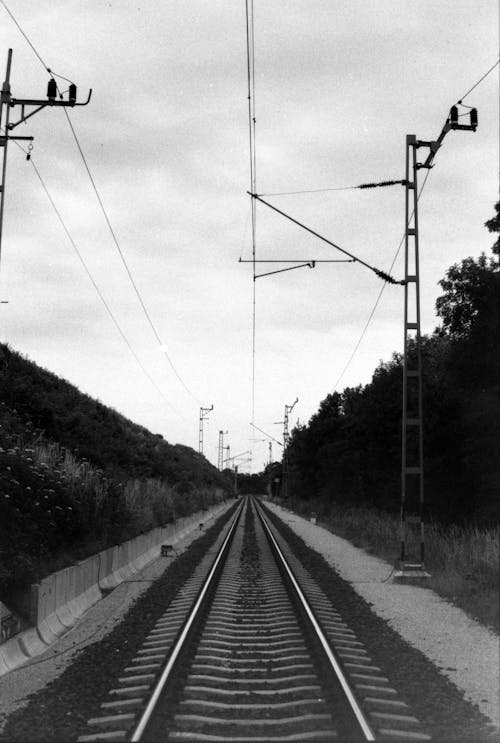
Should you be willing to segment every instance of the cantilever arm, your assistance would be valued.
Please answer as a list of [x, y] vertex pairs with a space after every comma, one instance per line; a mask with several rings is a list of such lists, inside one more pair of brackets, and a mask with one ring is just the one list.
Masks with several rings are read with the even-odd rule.
[[380, 278], [388, 283], [397, 284], [403, 283], [394, 279], [386, 273], [380, 270], [358, 257], [354, 255], [305, 225], [292, 217], [288, 214], [267, 202], [257, 194], [247, 191], [248, 195], [262, 203], [303, 229], [351, 258], [355, 262], [357, 262], [364, 266], [376, 274]]

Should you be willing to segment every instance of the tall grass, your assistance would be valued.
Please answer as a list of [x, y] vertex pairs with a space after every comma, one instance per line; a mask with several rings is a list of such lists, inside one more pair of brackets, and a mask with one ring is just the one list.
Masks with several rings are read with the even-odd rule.
[[131, 519], [131, 527], [134, 532], [142, 532], [173, 521], [182, 516], [188, 515], [200, 510], [206, 510], [209, 506], [219, 502], [223, 499], [222, 491], [197, 488], [191, 488], [171, 486], [157, 479], [136, 480], [127, 481], [124, 488], [124, 506]]
[[172, 486], [159, 479], [130, 479], [125, 482], [115, 481], [85, 459], [80, 459], [62, 446], [28, 430], [21, 435], [7, 431], [0, 425], [0, 595], [8, 595], [20, 587], [35, 581], [54, 571], [101, 550], [176, 519], [203, 509], [224, 499], [225, 495], [221, 488], [200, 488], [185, 481]]
[[[500, 632], [499, 608], [500, 527], [480, 528], [474, 525], [451, 525], [427, 524], [425, 533], [426, 555], [425, 565], [432, 576], [426, 585], [444, 598], [454, 603], [480, 622], [496, 631]], [[372, 508], [352, 507], [331, 503], [321, 499], [309, 501], [294, 500], [294, 510], [308, 516], [315, 511], [319, 520], [333, 532], [372, 554], [392, 562], [399, 556], [400, 530], [398, 517]], [[409, 554], [418, 554], [419, 535], [410, 532], [408, 542]]]

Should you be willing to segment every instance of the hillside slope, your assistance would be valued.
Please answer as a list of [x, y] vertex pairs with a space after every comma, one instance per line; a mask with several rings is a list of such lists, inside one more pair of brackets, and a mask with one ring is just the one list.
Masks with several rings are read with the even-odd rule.
[[187, 446], [171, 444], [85, 394], [65, 380], [41, 368], [4, 344], [0, 344], [0, 598], [62, 566], [185, 514], [191, 513], [221, 499], [229, 490], [228, 482], [204, 457]]

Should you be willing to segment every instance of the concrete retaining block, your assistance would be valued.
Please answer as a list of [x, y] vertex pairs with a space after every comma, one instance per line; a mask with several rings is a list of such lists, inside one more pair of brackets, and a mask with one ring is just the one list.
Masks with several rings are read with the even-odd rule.
[[11, 670], [25, 663], [30, 657], [22, 650], [17, 636], [8, 640], [4, 643], [0, 645], [0, 666], [5, 666], [7, 670]]
[[56, 573], [42, 579], [38, 585], [36, 616], [38, 617], [37, 626], [43, 640], [48, 644], [52, 642], [59, 636], [64, 633], [66, 628], [59, 619], [56, 614]]
[[109, 590], [116, 587], [119, 583], [119, 578], [113, 574], [113, 560], [114, 548], [109, 548], [99, 553], [101, 560], [101, 568], [99, 582], [100, 589]]
[[75, 621], [75, 617], [69, 608], [68, 603], [73, 597], [71, 591], [70, 571], [66, 568], [54, 574], [55, 580], [55, 600], [56, 614], [61, 623], [66, 627], [71, 627]]
[[1, 653], [0, 654], [0, 676], [1, 676], [9, 672], [9, 668], [5, 662]]
[[215, 520], [228, 505], [224, 503], [213, 507], [207, 512], [200, 512], [188, 517], [183, 517], [164, 527], [158, 527], [129, 541], [103, 551], [80, 562], [46, 577], [37, 584], [32, 585], [26, 595], [27, 613], [35, 626], [19, 634], [0, 645], [0, 676], [44, 651], [75, 623], [91, 606], [102, 598], [101, 588], [110, 589], [132, 576], [160, 555], [162, 543], [174, 545], [190, 533], [199, 529], [199, 524]]
[[71, 591], [67, 605], [76, 620], [83, 614], [87, 607], [84, 598], [85, 589], [84, 576], [83, 572], [78, 564], [69, 567], [70, 575], [69, 582]]
[[48, 646], [47, 644], [43, 642], [36, 628], [29, 628], [18, 635], [16, 639], [18, 639], [21, 648], [26, 655], [30, 658], [40, 654], [46, 650]]

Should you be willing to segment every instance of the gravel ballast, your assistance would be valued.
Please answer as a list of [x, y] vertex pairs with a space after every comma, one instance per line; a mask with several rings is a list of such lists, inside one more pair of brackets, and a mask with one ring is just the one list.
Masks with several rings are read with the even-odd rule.
[[[463, 612], [426, 589], [390, 583], [391, 565], [369, 555], [328, 531], [289, 511], [266, 503], [294, 552], [327, 593], [341, 604], [346, 621], [369, 650], [375, 664], [380, 666], [436, 741], [484, 742], [498, 740], [500, 721], [498, 698], [498, 637], [466, 616]], [[15, 741], [71, 741], [84, 732], [87, 720], [96, 714], [114, 680], [137, 650], [146, 633], [207, 550], [211, 550], [229, 516], [227, 511], [207, 533], [199, 532], [186, 539], [175, 558], [162, 558], [146, 568], [133, 580], [121, 585], [90, 610], [75, 627], [44, 655], [28, 665], [0, 678], [0, 743]]]
[[384, 620], [406, 643], [417, 650], [435, 666], [441, 676], [449, 680], [470, 704], [479, 710], [500, 732], [499, 671], [499, 636], [469, 617], [464, 612], [429, 589], [395, 583], [390, 578], [392, 566], [385, 561], [369, 555], [346, 540], [334, 535], [331, 531], [277, 505], [266, 502], [266, 506], [326, 562], [369, 606], [372, 613]]

